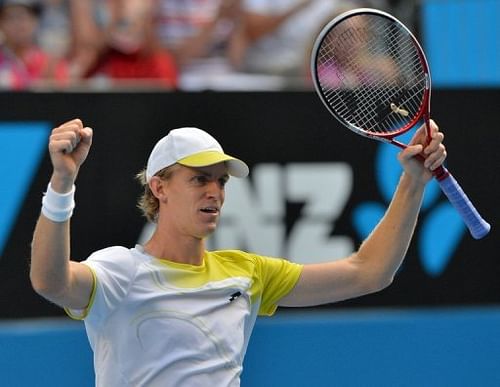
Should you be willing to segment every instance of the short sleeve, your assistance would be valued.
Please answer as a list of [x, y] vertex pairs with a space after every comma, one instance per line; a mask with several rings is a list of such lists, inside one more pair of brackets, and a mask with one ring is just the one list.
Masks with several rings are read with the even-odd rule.
[[262, 282], [262, 297], [259, 312], [260, 315], [273, 315], [277, 308], [277, 303], [293, 289], [299, 279], [303, 266], [284, 259], [258, 256], [257, 257], [259, 275]]
[[97, 326], [109, 316], [112, 312], [123, 300], [126, 296], [137, 270], [137, 262], [130, 250], [124, 247], [115, 246], [95, 252], [86, 260], [82, 262], [90, 268], [94, 277], [94, 284], [89, 305], [85, 310], [77, 310], [67, 309], [66, 312], [71, 318], [78, 319], [83, 319]]

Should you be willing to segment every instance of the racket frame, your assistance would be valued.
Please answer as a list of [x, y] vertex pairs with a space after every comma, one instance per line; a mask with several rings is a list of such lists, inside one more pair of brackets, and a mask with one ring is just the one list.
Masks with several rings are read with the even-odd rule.
[[[314, 44], [310, 64], [314, 87], [324, 105], [339, 122], [356, 133], [366, 137], [393, 144], [404, 149], [406, 145], [398, 141], [394, 140], [394, 138], [412, 129], [423, 117], [427, 128], [427, 133], [430, 139], [430, 127], [429, 123], [430, 111], [430, 101], [431, 79], [429, 66], [426, 57], [420, 44], [416, 38], [412, 33], [403, 23], [393, 16], [383, 11], [370, 8], [358, 8], [343, 13], [339, 15], [323, 27]], [[421, 105], [419, 110], [413, 119], [397, 130], [389, 133], [373, 133], [346, 121], [338, 116], [337, 112], [332, 108], [327, 101], [322, 89], [318, 78], [317, 65], [318, 61], [319, 49], [325, 38], [333, 28], [346, 19], [362, 14], [373, 14], [384, 17], [395, 23], [407, 33], [411, 38], [417, 50], [423, 69], [425, 76], [425, 88]]]
[[[358, 8], [340, 14], [323, 27], [314, 44], [311, 59], [311, 71], [314, 87], [322, 102], [330, 113], [345, 127], [362, 136], [386, 143], [390, 143], [404, 149], [408, 146], [394, 139], [394, 138], [412, 129], [423, 118], [426, 129], [427, 142], [431, 142], [430, 109], [431, 81], [430, 69], [424, 52], [420, 44], [414, 35], [403, 23], [393, 16], [385, 12], [370, 8]], [[372, 14], [387, 18], [405, 31], [411, 39], [416, 48], [425, 76], [425, 85], [421, 104], [415, 116], [412, 120], [396, 130], [389, 133], [373, 133], [348, 122], [339, 116], [327, 101], [318, 78], [317, 65], [320, 48], [325, 38], [333, 28], [346, 19], [354, 15]], [[444, 193], [461, 216], [475, 239], [480, 239], [488, 234], [491, 227], [480, 215], [455, 179], [444, 166], [440, 166], [432, 172]], [[418, 158], [425, 161], [424, 156], [420, 154]]]

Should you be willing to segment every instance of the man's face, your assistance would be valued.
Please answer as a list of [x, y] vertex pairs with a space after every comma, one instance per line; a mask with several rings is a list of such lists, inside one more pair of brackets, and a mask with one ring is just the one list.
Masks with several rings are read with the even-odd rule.
[[19, 5], [8, 5], [10, 6], [5, 6], [0, 15], [0, 28], [4, 35], [4, 38], [7, 44], [13, 48], [16, 48], [29, 46], [33, 43], [38, 21], [37, 18], [27, 7]]
[[173, 226], [173, 230], [181, 235], [199, 238], [203, 238], [215, 231], [225, 196], [224, 186], [228, 179], [227, 167], [223, 162], [209, 167], [193, 168], [181, 166], [175, 170], [165, 185], [165, 199], [161, 201], [160, 215], [165, 217], [168, 224]]

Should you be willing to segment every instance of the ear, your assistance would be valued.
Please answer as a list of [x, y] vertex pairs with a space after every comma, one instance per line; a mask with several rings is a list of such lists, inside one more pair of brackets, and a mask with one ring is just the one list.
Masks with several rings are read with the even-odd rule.
[[166, 187], [168, 183], [166, 180], [162, 180], [161, 178], [157, 176], [153, 176], [150, 181], [149, 183], [149, 187], [153, 195], [160, 201], [164, 201], [167, 197], [166, 192]]

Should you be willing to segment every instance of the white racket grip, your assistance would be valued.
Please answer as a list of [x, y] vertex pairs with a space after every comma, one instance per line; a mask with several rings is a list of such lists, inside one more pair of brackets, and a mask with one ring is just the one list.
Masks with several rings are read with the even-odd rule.
[[481, 239], [489, 233], [491, 226], [483, 219], [458, 183], [451, 174], [448, 173], [448, 176], [438, 182], [442, 190], [450, 202], [455, 208], [462, 218], [467, 226], [474, 239]]

